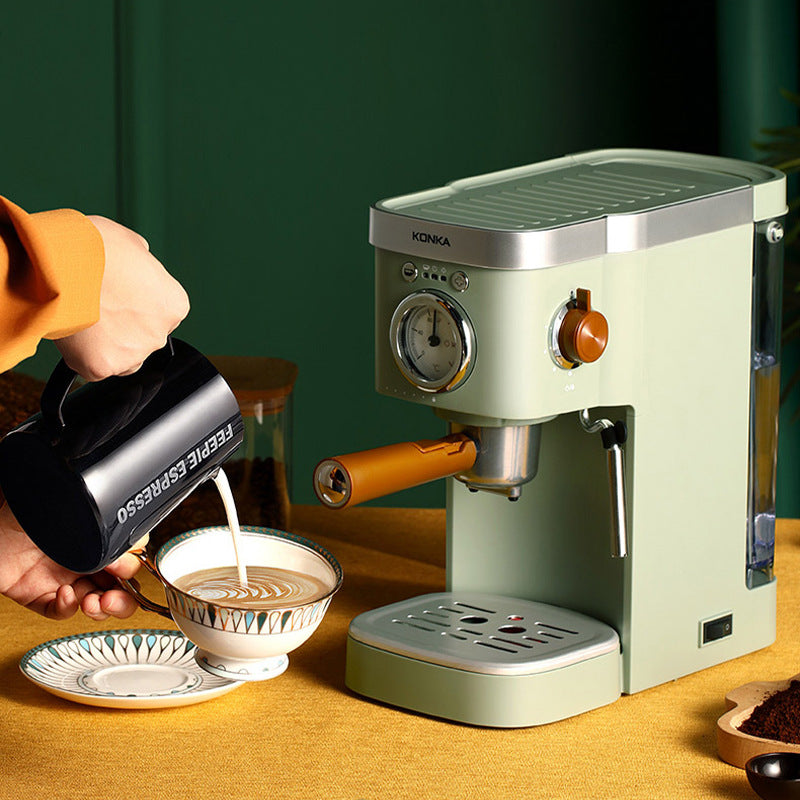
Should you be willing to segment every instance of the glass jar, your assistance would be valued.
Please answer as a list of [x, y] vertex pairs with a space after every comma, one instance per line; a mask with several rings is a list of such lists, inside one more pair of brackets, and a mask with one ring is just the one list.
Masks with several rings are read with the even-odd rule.
[[[210, 360], [230, 385], [239, 404], [244, 423], [244, 439], [242, 445], [222, 467], [231, 486], [241, 524], [288, 530], [291, 524], [292, 395], [298, 369], [294, 363], [278, 358], [231, 356], [208, 356]], [[168, 539], [183, 532], [202, 527], [227, 524], [227, 519], [219, 492], [212, 481], [206, 481], [191, 494], [151, 532], [148, 550], [155, 550]]]
[[242, 357], [225, 356], [209, 358], [231, 387], [238, 401], [244, 424], [244, 440], [242, 446], [223, 467], [232, 488], [240, 520], [243, 525], [255, 525], [287, 530], [291, 523], [291, 454], [292, 432], [292, 393], [298, 370], [294, 363], [278, 358]]

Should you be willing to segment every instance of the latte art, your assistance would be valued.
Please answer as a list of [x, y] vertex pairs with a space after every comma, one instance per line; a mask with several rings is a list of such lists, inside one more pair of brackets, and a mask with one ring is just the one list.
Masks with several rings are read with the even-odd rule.
[[247, 584], [243, 585], [238, 576], [236, 566], [211, 568], [191, 573], [173, 581], [176, 588], [199, 599], [216, 604], [236, 607], [265, 609], [299, 605], [312, 602], [326, 595], [331, 587], [324, 581], [314, 576], [281, 568], [247, 566]]

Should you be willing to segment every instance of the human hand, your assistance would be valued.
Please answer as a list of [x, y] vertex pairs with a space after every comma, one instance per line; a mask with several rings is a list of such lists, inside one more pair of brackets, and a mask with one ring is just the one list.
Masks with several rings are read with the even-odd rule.
[[23, 531], [6, 504], [0, 510], [0, 593], [20, 604], [48, 618], [61, 620], [73, 616], [79, 608], [91, 619], [101, 621], [111, 616], [127, 619], [139, 607], [133, 597], [118, 586], [115, 577], [132, 578], [140, 566], [139, 560], [128, 552], [101, 572], [91, 575], [80, 575], [60, 566], [46, 556]]
[[96, 381], [114, 375], [123, 375], [135, 372], [149, 355], [166, 344], [167, 337], [189, 313], [189, 301], [185, 290], [150, 252], [147, 241], [137, 233], [109, 219], [98, 216], [88, 216], [102, 236], [105, 252], [105, 266], [101, 287], [99, 320], [92, 326], [55, 342], [68, 366], [89, 381]]

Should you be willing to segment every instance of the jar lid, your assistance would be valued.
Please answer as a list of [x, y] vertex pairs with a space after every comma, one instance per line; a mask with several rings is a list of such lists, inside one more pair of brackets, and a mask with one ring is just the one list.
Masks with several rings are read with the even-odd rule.
[[240, 356], [209, 356], [208, 358], [228, 383], [241, 407], [259, 403], [263, 404], [263, 411], [276, 412], [282, 410], [288, 397], [292, 392], [298, 371], [297, 364], [280, 358]]

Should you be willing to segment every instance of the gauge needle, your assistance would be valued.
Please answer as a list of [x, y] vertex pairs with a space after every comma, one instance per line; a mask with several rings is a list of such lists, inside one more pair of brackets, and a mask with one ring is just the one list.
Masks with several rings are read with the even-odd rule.
[[440, 340], [436, 333], [438, 311], [434, 310], [433, 312], [432, 331], [431, 335], [428, 338], [428, 342], [430, 346], [435, 347], [440, 344]]

